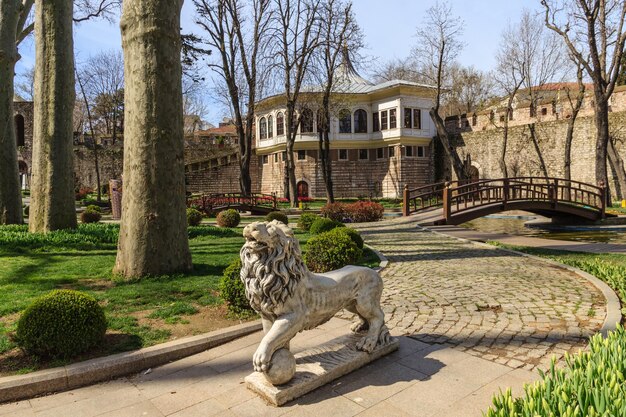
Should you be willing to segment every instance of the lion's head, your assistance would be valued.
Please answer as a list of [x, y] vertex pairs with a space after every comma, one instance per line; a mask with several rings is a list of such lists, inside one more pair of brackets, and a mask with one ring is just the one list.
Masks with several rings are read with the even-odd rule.
[[243, 246], [240, 253], [242, 265], [241, 278], [246, 288], [246, 295], [252, 307], [260, 313], [272, 315], [275, 308], [283, 304], [287, 298], [293, 295], [297, 286], [308, 271], [302, 260], [301, 250], [298, 241], [289, 227], [281, 222], [275, 220], [271, 222], [257, 222], [247, 225], [243, 232], [246, 242]]

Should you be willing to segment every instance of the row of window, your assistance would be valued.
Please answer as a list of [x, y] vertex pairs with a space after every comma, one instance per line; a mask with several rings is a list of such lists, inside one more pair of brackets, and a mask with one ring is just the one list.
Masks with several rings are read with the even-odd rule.
[[[375, 151], [377, 160], [395, 157], [395, 147], [391, 146], [386, 148], [378, 148], [374, 150], [366, 149], [358, 149], [358, 160], [370, 160], [370, 151]], [[404, 155], [407, 157], [415, 157], [422, 158], [427, 157], [426, 147], [422, 146], [403, 146], [404, 150]], [[337, 149], [337, 160], [341, 161], [345, 161], [349, 160], [348, 151], [347, 149]], [[307, 153], [306, 150], [298, 150], [296, 153], [296, 159], [300, 161], [306, 160]], [[268, 164], [270, 159], [270, 155], [262, 155], [262, 164]], [[279, 153], [275, 153], [273, 156], [274, 163], [279, 163]], [[286, 153], [284, 150], [281, 154], [282, 163], [286, 161]]]
[[[356, 133], [368, 133], [368, 115], [366, 111], [362, 109], [358, 109], [353, 113], [347, 109], [343, 109], [338, 113], [339, 125], [339, 133], [345, 134]], [[394, 108], [372, 113], [372, 119], [374, 132], [397, 128], [397, 109]], [[421, 109], [404, 108], [404, 128], [421, 129]], [[270, 115], [259, 119], [259, 133], [261, 141], [262, 140], [274, 137], [274, 129], [273, 117]], [[312, 110], [306, 108], [301, 111], [300, 133], [314, 133], [314, 114]], [[281, 136], [285, 134], [285, 115], [281, 112], [276, 115], [276, 135]], [[324, 124], [322, 112], [317, 112], [317, 133], [321, 131]]]

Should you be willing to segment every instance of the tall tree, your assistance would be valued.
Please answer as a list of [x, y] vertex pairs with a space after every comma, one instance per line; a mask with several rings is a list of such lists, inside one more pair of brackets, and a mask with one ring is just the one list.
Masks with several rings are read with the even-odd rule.
[[[584, 71], [581, 63], [574, 59], [572, 59], [576, 65], [577, 91], [575, 98], [573, 98], [570, 89], [567, 87], [566, 94], [571, 111], [571, 115], [568, 121], [566, 136], [564, 160], [564, 178], [571, 181], [571, 152], [576, 121], [585, 97], [586, 87], [584, 81]], [[566, 190], [569, 194], [569, 189]]]
[[[239, 141], [240, 189], [243, 194], [248, 195], [252, 194], [252, 181], [250, 171], [250, 163], [252, 156], [252, 143], [254, 132], [254, 108], [259, 87], [259, 56], [262, 51], [272, 16], [270, 0], [193, 0], [198, 16], [196, 23], [209, 35], [205, 42], [218, 52], [217, 62], [209, 64], [222, 78], [226, 85]], [[246, 6], [251, 8], [251, 18], [249, 23], [244, 15]], [[245, 84], [239, 85], [241, 79]]]
[[121, 25], [126, 85], [125, 100], [124, 185], [120, 233], [116, 263], [114, 271], [128, 278], [189, 271], [192, 267], [187, 231], [183, 150], [184, 144], [182, 102], [182, 75], [180, 19], [183, 0], [124, 0]]
[[29, 231], [34, 232], [46, 232], [59, 229], [73, 228], [77, 226], [75, 206], [73, 158], [73, 133], [72, 116], [75, 100], [73, 34], [73, 0], [61, 0], [53, 2], [35, 2], [35, 38], [36, 54], [33, 159]]
[[607, 166], [607, 151], [610, 138], [609, 127], [609, 101], [618, 79], [626, 40], [626, 2], [622, 0], [541, 0], [545, 13], [545, 25], [560, 36], [572, 55], [583, 67], [593, 82], [595, 109], [596, 137], [596, 162], [595, 171], [596, 183], [608, 185]]
[[285, 180], [285, 190], [288, 194], [292, 207], [297, 207], [298, 203], [297, 183], [295, 173], [294, 147], [301, 116], [297, 112], [301, 90], [309, 73], [309, 64], [314, 53], [320, 44], [319, 19], [321, 0], [274, 0], [275, 8], [275, 14], [272, 35], [272, 44], [276, 46], [278, 76], [283, 79], [283, 97], [286, 109], [285, 114], [286, 147]]
[[419, 41], [413, 51], [413, 56], [423, 74], [422, 76], [436, 87], [435, 105], [429, 110], [436, 127], [437, 135], [446, 154], [451, 162], [456, 177], [460, 180], [468, 179], [467, 166], [461, 159], [456, 149], [452, 144], [450, 136], [446, 129], [444, 121], [440, 113], [445, 84], [448, 78], [451, 66], [463, 47], [461, 37], [463, 33], [464, 23], [459, 17], [455, 16], [450, 3], [438, 1], [435, 5], [427, 9], [424, 24], [417, 29], [417, 37]]

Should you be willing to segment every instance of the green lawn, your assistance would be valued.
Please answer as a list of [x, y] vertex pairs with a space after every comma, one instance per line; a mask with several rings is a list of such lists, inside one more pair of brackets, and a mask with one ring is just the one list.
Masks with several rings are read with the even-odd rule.
[[622, 315], [626, 317], [626, 256], [619, 254], [600, 254], [573, 252], [527, 247], [522, 247], [506, 245], [496, 242], [488, 242], [496, 246], [515, 250], [532, 255], [547, 258], [580, 269], [600, 279], [605, 282], [617, 293], [620, 298], [622, 306]]
[[[189, 232], [194, 268], [191, 274], [148, 278], [132, 282], [124, 282], [111, 273], [115, 261], [118, 226], [110, 224], [80, 225], [78, 231], [71, 232], [63, 231], [42, 235], [28, 233], [26, 226], [0, 226], [0, 375], [47, 366], [36, 362], [18, 353], [8, 335], [14, 328], [20, 312], [35, 298], [53, 289], [63, 288], [84, 291], [96, 297], [104, 308], [109, 322], [108, 338], [98, 355], [148, 346], [176, 337], [199, 333], [238, 323], [238, 318], [229, 316], [217, 291], [219, 280], [226, 266], [238, 256], [243, 240], [240, 229], [227, 229], [205, 226], [189, 228]], [[363, 259], [358, 263], [365, 266], [376, 266], [379, 260], [371, 251], [365, 251]], [[310, 235], [296, 231], [303, 248]]]

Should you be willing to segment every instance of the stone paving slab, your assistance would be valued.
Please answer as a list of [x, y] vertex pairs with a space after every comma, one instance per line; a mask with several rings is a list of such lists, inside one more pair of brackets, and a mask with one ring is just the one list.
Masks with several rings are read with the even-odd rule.
[[[245, 387], [244, 379], [252, 370], [251, 357], [262, 335], [258, 333], [156, 369], [151, 372], [45, 397], [0, 406], [0, 416], [23, 417], [61, 416], [94, 417], [98, 416], [132, 417], [145, 416], [206, 417], [289, 416], [293, 417], [410, 416], [449, 416], [478, 417], [489, 405], [492, 394], [509, 386], [518, 392], [524, 383], [537, 378], [536, 373], [519, 370], [478, 358], [453, 347], [442, 345], [430, 345], [405, 336], [399, 336], [399, 350], [279, 408], [269, 406]], [[349, 332], [350, 322], [335, 318], [313, 335], [316, 343], [324, 343]], [[297, 353], [311, 344], [310, 331], [297, 335], [292, 346]], [[247, 357], [246, 363], [240, 363], [241, 357]]]

